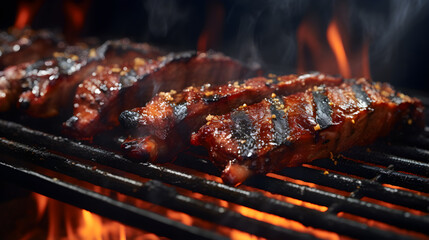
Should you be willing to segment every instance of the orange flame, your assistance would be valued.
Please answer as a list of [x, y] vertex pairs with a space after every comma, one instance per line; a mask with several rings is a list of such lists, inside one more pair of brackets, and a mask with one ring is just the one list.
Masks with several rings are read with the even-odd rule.
[[303, 73], [309, 71], [320, 71], [329, 74], [340, 74], [347, 78], [354, 77], [361, 77], [370, 78], [370, 73], [369, 50], [370, 43], [368, 39], [364, 39], [359, 43], [350, 41], [347, 29], [343, 26], [342, 22], [346, 21], [344, 12], [348, 12], [342, 8], [335, 10], [335, 14], [327, 28], [325, 33], [319, 29], [323, 28], [318, 19], [311, 15], [304, 18], [297, 29], [298, 56], [297, 57], [297, 73]]
[[[135, 229], [114, 221], [108, 220], [100, 216], [85, 210], [74, 207], [46, 197], [42, 195], [34, 193], [33, 197], [36, 201], [37, 213], [37, 218], [40, 223], [45, 216], [48, 221], [48, 226], [46, 239], [51, 240], [63, 239], [74, 240], [79, 240], [84, 239], [91, 240], [114, 239], [124, 240], [129, 239], [142, 239], [157, 240], [161, 239], [154, 234]], [[23, 236], [21, 240], [33, 239], [31, 238], [36, 237], [37, 231], [31, 231]]]
[[334, 19], [329, 25], [327, 31], [327, 38], [330, 45], [334, 53], [337, 60], [338, 65], [340, 69], [340, 72], [344, 77], [349, 78], [351, 77], [350, 68], [343, 43], [338, 27], [337, 23]]
[[16, 17], [14, 27], [21, 29], [27, 26], [29, 26], [35, 14], [39, 8], [43, 0], [38, 0], [33, 2], [27, 1], [20, 1], [18, 4], [17, 16]]
[[222, 34], [222, 29], [225, 12], [223, 5], [221, 1], [210, 1], [207, 5], [207, 15], [205, 25], [203, 30], [199, 37], [197, 44], [197, 50], [205, 52], [210, 49], [217, 47], [220, 41]]
[[33, 197], [36, 201], [37, 207], [37, 219], [40, 220], [42, 218], [47, 206], [48, 200], [48, 198], [42, 195], [35, 193], [33, 193]]
[[84, 25], [87, 12], [91, 4], [91, 0], [85, 0], [76, 2], [72, 0], [65, 0], [64, 3], [64, 11], [66, 18], [66, 25], [64, 30], [67, 40], [72, 41], [72, 42], [76, 40], [78, 36]]

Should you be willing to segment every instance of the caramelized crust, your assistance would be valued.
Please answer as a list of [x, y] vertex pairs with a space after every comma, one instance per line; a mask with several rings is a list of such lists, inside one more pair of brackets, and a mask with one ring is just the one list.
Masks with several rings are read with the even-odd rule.
[[138, 160], [144, 160], [148, 157], [150, 161], [163, 162], [172, 161], [176, 155], [188, 146], [191, 133], [204, 124], [208, 115], [224, 114], [244, 103], [249, 104], [255, 103], [272, 94], [281, 94], [286, 95], [305, 90], [306, 88], [323, 84], [330, 85], [338, 85], [342, 83], [342, 79], [321, 74], [308, 74], [300, 76], [292, 75], [268, 78], [260, 77], [249, 79], [240, 84], [236, 82], [231, 82], [225, 85], [217, 87], [208, 84], [200, 87], [189, 87], [178, 93], [174, 91], [158, 93], [145, 107], [137, 108], [123, 112], [120, 117], [121, 124], [127, 128], [131, 128], [132, 136], [126, 139], [122, 147], [128, 157]]
[[22, 80], [26, 74], [26, 70], [30, 63], [24, 63], [17, 65], [8, 67], [3, 71], [0, 72], [0, 112], [5, 112], [9, 110], [14, 108], [21, 92], [22, 92]]
[[340, 86], [320, 86], [288, 96], [271, 97], [251, 106], [242, 106], [225, 115], [214, 116], [196, 133], [192, 137], [192, 144], [201, 145], [208, 149], [211, 158], [214, 164], [223, 170], [223, 180], [227, 183], [234, 185], [241, 183], [250, 175], [255, 173], [262, 174], [279, 170], [285, 167], [298, 166], [303, 163], [344, 151], [353, 146], [369, 144], [379, 137], [385, 136], [393, 130], [405, 125], [415, 125], [421, 127], [423, 123], [422, 118], [423, 107], [420, 101], [394, 91], [389, 84], [377, 83], [373, 84], [363, 78], [356, 81], [350, 80]]
[[125, 63], [133, 61], [137, 57], [150, 57], [157, 56], [158, 50], [149, 48], [147, 44], [132, 44], [127, 40], [120, 40], [116, 41], [109, 41], [96, 49], [69, 48], [67, 52], [55, 52], [52, 58], [45, 60], [41, 60], [29, 66], [25, 79], [29, 89], [25, 91], [19, 97], [18, 107], [23, 110], [29, 115], [33, 117], [42, 118], [52, 117], [71, 109], [73, 100], [77, 86], [94, 72], [99, 64], [105, 65], [117, 63]]
[[218, 53], [199, 53], [187, 52], [179, 54], [172, 54], [153, 60], [136, 59], [132, 65], [124, 66], [111, 66], [105, 67], [86, 80], [78, 87], [74, 104], [74, 115], [64, 124], [65, 132], [77, 138], [88, 138], [99, 132], [119, 125], [118, 118], [121, 112], [127, 109], [143, 105], [158, 92], [173, 89], [178, 90], [190, 85], [200, 85], [206, 82], [210, 82], [216, 85], [223, 84], [230, 80], [241, 78], [249, 71], [238, 62]]
[[64, 48], [65, 45], [59, 40], [58, 36], [46, 31], [35, 31], [28, 29], [20, 30], [14, 29], [11, 34], [4, 33], [0, 35], [0, 70], [8, 66], [12, 66], [27, 62], [32, 62], [47, 57], [51, 56], [54, 51], [59, 51]]

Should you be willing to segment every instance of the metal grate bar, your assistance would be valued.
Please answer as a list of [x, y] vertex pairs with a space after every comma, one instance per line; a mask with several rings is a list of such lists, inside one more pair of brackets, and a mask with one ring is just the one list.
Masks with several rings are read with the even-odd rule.
[[18, 143], [2, 139], [0, 139], [0, 149], [6, 152], [25, 157], [25, 158], [38, 165], [70, 176], [82, 180], [131, 196], [153, 203], [192, 215], [196, 217], [222, 225], [240, 230], [255, 235], [267, 238], [315, 239], [310, 235], [301, 233], [290, 230], [246, 217], [238, 213], [222, 207], [186, 196], [177, 193], [174, 188], [164, 185], [158, 181], [153, 180], [143, 183], [107, 172], [99, 168], [94, 169], [93, 166], [69, 159], [47, 152], [37, 150]]
[[429, 212], [429, 198], [424, 196], [414, 194], [408, 191], [398, 190], [397, 189], [393, 190], [390, 188], [383, 186], [379, 183], [365, 179], [358, 179], [343, 175], [330, 172], [327, 174], [320, 170], [302, 167], [295, 168], [287, 168], [279, 172], [281, 175], [305, 181], [349, 192], [355, 191], [358, 187], [360, 189], [361, 193], [368, 197], [388, 202], [402, 206], [426, 212]]
[[370, 179], [374, 178], [379, 175], [378, 181], [382, 183], [386, 183], [407, 188], [414, 190], [425, 192], [429, 192], [429, 179], [413, 175], [397, 172], [391, 169], [383, 169], [383, 168], [357, 163], [343, 158], [335, 165], [332, 161], [328, 159], [323, 159], [314, 161], [310, 164], [315, 166], [325, 168], [350, 174]]
[[29, 129], [15, 123], [0, 121], [0, 125], [7, 125], [7, 128], [1, 127], [0, 134], [7, 134], [9, 131], [8, 138], [17, 138], [22, 142], [39, 143], [46, 147], [54, 149], [60, 149], [65, 153], [88, 159], [148, 178], [155, 179], [174, 185], [207, 195], [276, 215], [301, 222], [306, 225], [331, 231], [357, 238], [362, 238], [370, 236], [380, 239], [404, 238], [407, 237], [350, 220], [338, 217], [334, 214], [325, 213], [266, 197], [260, 193], [247, 191], [197, 177], [170, 169], [147, 163], [137, 165], [124, 158], [119, 155], [68, 140], [64, 138], [47, 134], [34, 130]]
[[118, 220], [128, 225], [143, 229], [148, 229], [155, 234], [172, 238], [195, 239], [228, 239], [218, 234], [202, 229], [180, 223], [155, 213], [142, 209], [133, 206], [120, 201], [115, 200], [98, 193], [89, 190], [54, 178], [51, 178], [33, 171], [24, 166], [21, 161], [15, 161], [11, 164], [0, 160], [0, 169], [1, 177], [9, 181], [13, 179], [16, 183], [33, 190], [42, 194], [76, 206], [81, 208], [88, 209], [100, 215]]
[[[278, 172], [278, 174], [288, 177], [318, 184], [319, 185], [325, 186], [344, 191], [352, 192], [359, 188], [361, 194], [372, 198], [402, 206], [426, 212], [429, 212], [429, 198], [424, 196], [415, 194], [411, 192], [386, 187], [379, 183], [372, 180], [363, 179], [359, 179], [339, 174], [332, 173], [326, 174], [321, 170], [317, 170], [305, 167], [297, 167], [295, 168], [286, 168]], [[295, 184], [293, 188], [288, 190], [284, 195], [290, 196], [294, 188], [298, 189], [294, 198], [321, 205], [328, 205], [329, 200], [321, 201], [326, 197], [333, 197], [333, 201], [335, 201], [337, 194], [322, 196], [326, 191], [315, 192], [315, 196], [309, 196], [304, 199], [304, 195], [299, 195], [302, 185]], [[199, 160], [194, 159], [192, 165], [186, 164], [186, 159], [180, 158], [174, 162], [176, 164], [190, 168], [210, 174], [213, 174], [212, 171], [213, 166], [208, 162], [201, 159]], [[313, 188], [308, 187], [308, 191], [312, 191]], [[249, 180], [245, 184], [250, 185]], [[260, 186], [265, 186], [261, 182]], [[260, 179], [261, 181], [265, 181], [264, 179]]]
[[397, 156], [408, 158], [425, 163], [429, 163], [429, 150], [422, 149], [417, 147], [413, 147], [393, 144], [389, 146], [390, 145], [375, 144], [374, 147], [377, 150], [385, 152], [390, 153]]
[[[274, 193], [295, 198], [301, 200], [320, 205], [329, 206], [337, 203], [341, 203], [341, 210], [347, 212], [392, 224], [392, 225], [415, 229], [417, 231], [428, 231], [425, 227], [421, 228], [428, 223], [419, 216], [412, 215], [415, 221], [421, 221], [413, 226], [409, 226], [407, 220], [409, 213], [402, 211], [396, 212], [391, 215], [387, 212], [392, 209], [386, 207], [352, 198], [348, 198], [340, 195], [289, 182], [274, 180], [279, 182], [272, 182], [272, 178], [260, 177], [254, 177], [244, 183], [246, 185]], [[294, 168], [286, 168], [280, 171], [278, 174], [292, 178], [314, 183], [325, 186], [345, 191], [358, 193], [354, 190], [359, 189], [360, 193], [368, 197], [388, 202], [402, 206], [426, 212], [429, 212], [429, 198], [411, 193], [412, 192], [388, 188], [383, 186], [379, 183], [365, 179], [358, 179], [334, 173], [324, 174], [324, 172], [319, 170], [303, 167], [298, 167]], [[190, 168], [205, 172], [210, 171], [210, 163], [202, 160], [194, 161]], [[283, 190], [279, 191], [270, 190], [268, 186], [272, 186], [275, 188], [276, 184], [281, 185]], [[184, 159], [179, 159], [174, 163], [184, 166]], [[348, 204], [352, 204], [351, 208], [348, 208]]]
[[412, 215], [406, 212], [392, 209], [375, 204], [348, 197], [343, 196], [327, 192], [313, 188], [296, 184], [273, 178], [258, 176], [247, 182], [247, 185], [268, 191], [272, 193], [291, 197], [320, 205], [329, 206], [336, 204], [338, 207], [337, 211], [342, 211], [387, 223], [398, 227], [411, 229], [420, 232], [429, 233], [427, 227], [429, 223], [429, 219], [414, 215]]
[[429, 175], [429, 163], [425, 163], [413, 160], [414, 159], [409, 159], [388, 154], [384, 152], [373, 151], [369, 152], [365, 152], [359, 151], [362, 149], [358, 149], [342, 154], [346, 157], [359, 160], [362, 160], [366, 162], [371, 163], [377, 164], [382, 166], [386, 166], [393, 165], [396, 171], [403, 171], [423, 176], [428, 177]]

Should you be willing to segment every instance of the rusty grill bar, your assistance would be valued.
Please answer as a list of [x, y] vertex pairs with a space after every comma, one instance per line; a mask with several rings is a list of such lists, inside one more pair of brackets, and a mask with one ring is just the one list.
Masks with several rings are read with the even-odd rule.
[[[40, 171], [40, 167], [62, 174], [176, 211], [182, 212], [206, 221], [270, 239], [313, 239], [317, 237], [307, 233], [298, 232], [251, 218], [227, 208], [182, 194], [177, 189], [184, 189], [299, 222], [306, 226], [321, 229], [356, 238], [399, 239], [412, 239], [413, 236], [380, 228], [338, 216], [342, 212], [388, 224], [401, 229], [409, 230], [429, 236], [429, 196], [429, 175], [429, 129], [426, 127], [422, 134], [416, 137], [392, 141], [391, 145], [384, 143], [374, 144], [368, 152], [365, 148], [357, 148], [334, 161], [330, 159], [322, 159], [301, 167], [284, 169], [275, 175], [261, 176], [254, 177], [245, 182], [245, 188], [236, 188], [167, 167], [144, 163], [138, 164], [130, 161], [117, 154], [57, 136], [31, 129], [10, 121], [0, 120], [0, 151], [7, 154], [0, 159], [0, 170], [5, 180], [18, 183], [32, 190], [48, 196], [80, 207], [121, 222], [171, 238], [208, 239], [221, 239], [225, 237], [211, 230], [183, 224], [148, 210], [142, 209], [61, 179], [53, 178]], [[177, 161], [177, 165], [213, 175], [217, 172], [210, 164], [184, 153]], [[264, 191], [327, 207], [328, 211], [322, 212], [269, 197], [263, 194]], [[349, 193], [344, 195], [287, 180], [295, 179]], [[405, 208], [392, 208], [368, 201], [362, 200], [363, 196]], [[130, 173], [150, 180], [145, 182], [124, 176]], [[406, 189], [391, 188], [385, 184], [395, 185]], [[422, 216], [406, 210], [419, 211]]]

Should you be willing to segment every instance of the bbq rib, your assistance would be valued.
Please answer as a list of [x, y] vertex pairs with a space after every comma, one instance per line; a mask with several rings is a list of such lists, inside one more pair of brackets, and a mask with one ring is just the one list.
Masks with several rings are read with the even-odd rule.
[[99, 64], [104, 64], [125, 63], [133, 61], [137, 57], [155, 57], [159, 55], [158, 50], [150, 47], [146, 44], [132, 44], [127, 40], [119, 40], [117, 41], [109, 41], [96, 49], [90, 49], [74, 48], [74, 50], [63, 52], [55, 52], [52, 58], [45, 60], [41, 60], [31, 65], [27, 69], [24, 81], [27, 85], [26, 91], [21, 94], [19, 98], [18, 107], [23, 110], [29, 115], [33, 117], [42, 118], [52, 117], [57, 115], [61, 112], [65, 112], [69, 106], [71, 111], [74, 94], [79, 83], [80, 83], [94, 72]]
[[315, 73], [298, 76], [292, 75], [269, 78], [260, 77], [249, 79], [241, 84], [236, 82], [217, 87], [206, 85], [199, 87], [189, 87], [178, 93], [174, 91], [168, 93], [162, 92], [155, 97], [144, 107], [138, 108], [123, 112], [119, 118], [124, 127], [132, 129], [132, 136], [125, 140], [122, 147], [128, 157], [139, 160], [149, 160], [153, 162], [163, 162], [172, 161], [177, 154], [189, 146], [190, 135], [206, 122], [206, 116], [210, 114], [224, 114], [244, 103], [250, 104], [258, 102], [274, 93], [286, 95], [305, 90], [310, 87], [322, 84], [330, 85], [338, 85], [342, 83], [342, 79], [338, 77], [333, 77]]
[[0, 70], [6, 67], [16, 65], [27, 62], [33, 62], [43, 58], [51, 56], [54, 51], [59, 51], [65, 48], [65, 44], [60, 39], [59, 37], [50, 32], [41, 30], [39, 31], [35, 31], [28, 29], [21, 30], [16, 29], [10, 34], [3, 32], [0, 35]]
[[22, 63], [18, 65], [8, 67], [0, 72], [0, 112], [5, 112], [13, 108], [16, 104], [22, 91], [22, 80], [25, 76], [27, 67], [32, 64], [28, 63]]
[[338, 153], [356, 145], [365, 145], [371, 143], [378, 137], [385, 136], [393, 130], [405, 125], [423, 126], [423, 107], [419, 100], [394, 91], [389, 84], [381, 83], [371, 83], [363, 78], [356, 81], [350, 80], [340, 86], [324, 87], [317, 87], [289, 96], [273, 96], [251, 106], [242, 106], [225, 115], [208, 117], [208, 123], [192, 136], [192, 144], [201, 145], [208, 149], [212, 162], [223, 170], [222, 178], [226, 183], [237, 185], [253, 174], [262, 174], [278, 170], [285, 167], [291, 167], [320, 158], [329, 157], [331, 153]]
[[200, 85], [208, 81], [215, 85], [224, 84], [228, 81], [245, 77], [247, 73], [251, 74], [248, 69], [236, 61], [221, 54], [212, 52], [206, 53], [185, 52], [178, 54], [170, 54], [165, 57], [146, 61], [137, 58], [133, 65], [129, 66], [101, 68], [93, 75], [80, 84], [75, 95], [74, 108], [74, 116], [64, 123], [65, 133], [78, 138], [88, 138], [99, 132], [119, 125], [118, 118], [121, 112], [127, 109], [143, 105], [158, 92], [173, 89], [178, 90], [190, 85]]

